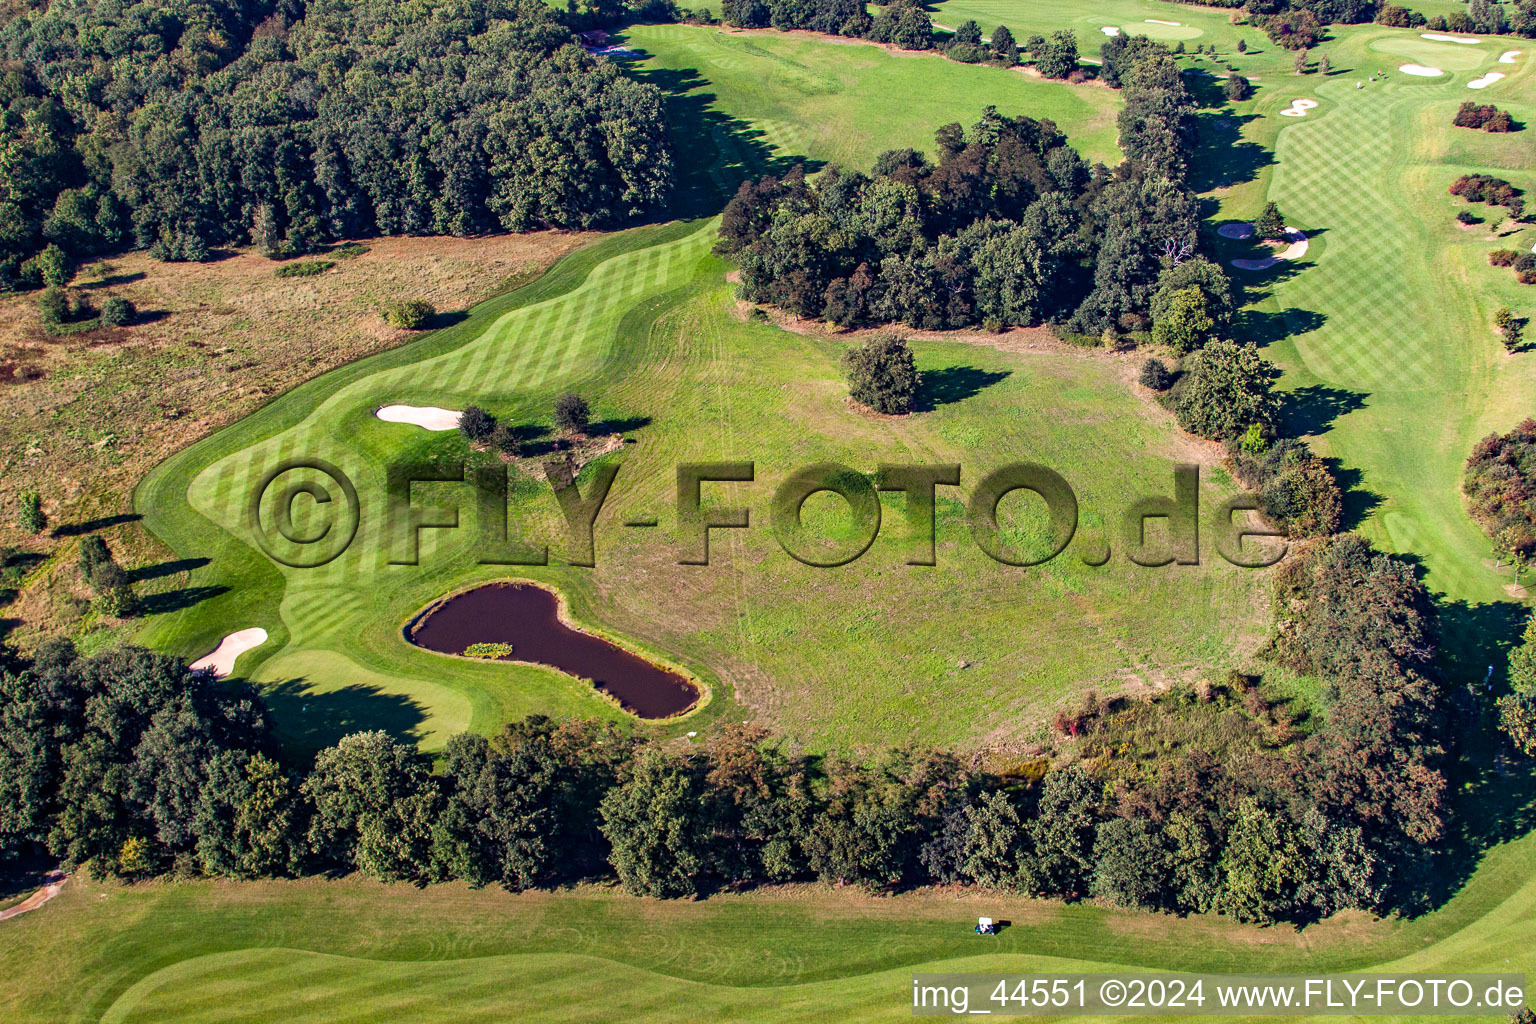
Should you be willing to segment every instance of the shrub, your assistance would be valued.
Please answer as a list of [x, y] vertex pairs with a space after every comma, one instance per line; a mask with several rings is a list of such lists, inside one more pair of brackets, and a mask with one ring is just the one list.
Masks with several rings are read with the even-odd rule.
[[1240, 436], [1252, 423], [1271, 431], [1278, 414], [1279, 402], [1272, 390], [1279, 370], [1261, 357], [1253, 343], [1241, 344], [1227, 340], [1215, 340], [1191, 356], [1187, 370], [1170, 393], [1170, 400], [1181, 426], [1187, 431], [1214, 440], [1225, 440]]
[[348, 259], [357, 257], [370, 251], [369, 247], [360, 243], [350, 242], [336, 247], [327, 254], [335, 258]]
[[1142, 386], [1158, 392], [1166, 391], [1173, 383], [1173, 376], [1161, 359], [1151, 357], [1144, 362], [1140, 370], [1139, 381]]
[[42, 509], [41, 498], [37, 491], [22, 491], [18, 497], [18, 520], [21, 528], [31, 534], [39, 534], [46, 528], [47, 518]]
[[904, 339], [891, 335], [881, 335], [845, 352], [842, 361], [853, 400], [884, 414], [904, 414], [911, 411], [915, 403], [921, 381], [912, 353]]
[[480, 441], [489, 438], [497, 426], [497, 418], [480, 407], [471, 404], [463, 410], [459, 422], [459, 429], [463, 436], [472, 441]]
[[79, 551], [81, 570], [86, 579], [90, 580], [97, 566], [112, 561], [113, 557], [104, 539], [99, 534], [89, 534], [82, 540]]
[[1240, 38], [1236, 45], [1237, 52], [1242, 53], [1247, 53], [1247, 45], [1245, 40]]
[[1453, 125], [1473, 129], [1479, 129], [1489, 132], [1499, 133], [1512, 131], [1516, 125], [1509, 114], [1492, 105], [1478, 105], [1470, 100], [1462, 103], [1453, 120]]
[[1450, 194], [1458, 196], [1469, 202], [1478, 202], [1506, 207], [1519, 216], [1523, 207], [1520, 190], [1507, 181], [1483, 174], [1474, 174], [1461, 176], [1449, 188]]
[[511, 656], [514, 649], [512, 644], [497, 642], [480, 642], [471, 644], [463, 650], [463, 655], [467, 657], [489, 659], [501, 659]]
[[384, 309], [383, 314], [386, 323], [396, 327], [411, 330], [422, 329], [436, 314], [435, 307], [429, 302], [419, 299], [391, 301]]
[[1267, 448], [1255, 452], [1241, 442], [1231, 456], [1231, 465], [1235, 476], [1249, 489], [1258, 493], [1261, 514], [1292, 537], [1316, 537], [1331, 534], [1338, 529], [1342, 513], [1342, 494], [1331, 471], [1301, 440], [1283, 438]]
[[50, 288], [61, 288], [69, 284], [75, 275], [77, 268], [74, 260], [57, 245], [51, 243], [21, 266], [23, 275], [35, 279], [44, 286]]
[[1490, 264], [1497, 267], [1507, 267], [1512, 266], [1521, 255], [1517, 250], [1499, 249], [1490, 253], [1489, 258]]
[[321, 274], [330, 269], [335, 265], [333, 261], [325, 260], [306, 260], [286, 263], [278, 267], [275, 273], [278, 278], [292, 278], [314, 276]]
[[1249, 79], [1239, 74], [1232, 74], [1226, 80], [1223, 86], [1223, 93], [1229, 101], [1237, 102], [1249, 99], [1253, 93], [1252, 85]]
[[585, 399], [573, 393], [567, 393], [557, 399], [554, 406], [554, 418], [556, 427], [563, 432], [570, 434], [578, 434], [584, 432], [590, 424], [591, 417], [590, 408]]
[[497, 424], [489, 436], [489, 444], [498, 451], [509, 456], [517, 456], [523, 451], [523, 438], [521, 433], [515, 428], [505, 422]]
[[103, 305], [100, 317], [101, 323], [108, 326], [123, 326], [129, 324], [136, 314], [136, 310], [132, 302], [124, 298], [114, 296], [107, 299]]
[[1465, 226], [1469, 226], [1481, 223], [1481, 219], [1477, 216], [1469, 211], [1464, 210], [1458, 212], [1456, 219], [1459, 223]]
[[954, 61], [969, 64], [977, 64], [987, 60], [991, 53], [985, 48], [977, 44], [957, 43], [948, 46], [945, 51], [945, 56]]
[[1479, 523], [1503, 555], [1529, 557], [1536, 555], [1536, 419], [1527, 418], [1505, 435], [1492, 434], [1477, 443], [1467, 461], [1463, 479], [1463, 489], [1472, 518]]
[[70, 317], [70, 305], [68, 297], [64, 289], [60, 287], [50, 287], [43, 291], [39, 297], [38, 302], [39, 311], [45, 325], [52, 325], [66, 323]]

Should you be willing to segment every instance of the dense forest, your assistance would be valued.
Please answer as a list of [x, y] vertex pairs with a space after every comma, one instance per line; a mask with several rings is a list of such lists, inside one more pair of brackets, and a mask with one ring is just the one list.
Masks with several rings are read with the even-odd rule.
[[1323, 721], [1306, 726], [1246, 677], [1196, 685], [1142, 708], [1241, 738], [1217, 747], [1152, 744], [1138, 754], [1099, 701], [1055, 722], [1059, 735], [1078, 737], [1073, 754], [992, 764], [921, 746], [815, 758], [747, 727], [724, 728], [707, 741], [645, 741], [610, 724], [527, 718], [490, 737], [464, 733], [450, 740], [437, 765], [381, 731], [348, 735], [304, 765], [282, 764], [273, 748], [260, 699], [240, 683], [215, 684], [174, 659], [130, 648], [84, 658], [62, 640], [0, 670], [0, 856], [45, 850], [66, 863], [133, 878], [167, 872], [250, 877], [355, 869], [391, 881], [465, 880], [517, 889], [612, 877], [633, 894], [666, 897], [810, 878], [882, 889], [956, 883], [1179, 912], [1223, 911], [1244, 920], [1309, 919], [1348, 907], [1382, 910], [1412, 902], [1445, 832], [1439, 684], [1431, 675], [1438, 629], [1435, 610], [1409, 564], [1343, 535], [1313, 543], [1279, 573], [1275, 593], [1279, 626], [1270, 657], [1325, 684]]
[[50, 241], [77, 257], [121, 246], [152, 246], [164, 258], [201, 258], [211, 246], [257, 242], [275, 253], [302, 253], [330, 240], [376, 233], [453, 233], [610, 225], [661, 203], [672, 182], [672, 158], [660, 93], [573, 46], [571, 28], [540, 0], [459, 0], [429, 5], [377, 0], [32, 0], [0, 26], [0, 284], [35, 275], [25, 261]]
[[1161, 47], [1112, 64], [1126, 99], [1118, 124], [1126, 160], [1114, 170], [1085, 162], [1051, 121], [1003, 115], [990, 106], [968, 131], [954, 123], [937, 129], [935, 160], [909, 149], [881, 154], [869, 174], [833, 167], [810, 183], [797, 171], [744, 184], [724, 212], [719, 250], [734, 255], [741, 267], [743, 296], [842, 325], [900, 321], [924, 329], [1064, 322], [1083, 334], [1144, 328], [1161, 275], [1194, 253], [1200, 204], [1185, 179], [1194, 138], [1194, 104], [1174, 60]]

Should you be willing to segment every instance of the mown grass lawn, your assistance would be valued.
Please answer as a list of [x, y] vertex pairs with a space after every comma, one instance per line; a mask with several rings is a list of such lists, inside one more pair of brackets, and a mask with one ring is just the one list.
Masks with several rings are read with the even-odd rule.
[[[1528, 908], [1536, 892], [1536, 841], [1528, 838], [1495, 849], [1466, 888], [1442, 908], [1408, 922], [1350, 914], [1303, 930], [1241, 926], [1217, 918], [1176, 918], [976, 894], [959, 898], [933, 891], [881, 898], [818, 886], [712, 898], [702, 902], [657, 902], [586, 888], [558, 894], [381, 885], [357, 879], [243, 883], [195, 882], [125, 886], [72, 880], [47, 907], [9, 922], [0, 955], [0, 1017], [21, 1024], [85, 1021], [202, 1024], [283, 1020], [295, 1024], [339, 1020], [454, 1021], [836, 1021], [909, 1019], [911, 975], [916, 971], [1235, 971], [1424, 973], [1527, 970], [1536, 931]], [[1012, 921], [996, 938], [977, 938], [969, 928], [979, 914]]]
[[[193, 656], [233, 629], [262, 624], [272, 636], [240, 665], [267, 689], [281, 735], [305, 750], [362, 727], [385, 727], [434, 747], [457, 729], [490, 730], [523, 713], [620, 715], [582, 683], [543, 668], [451, 660], [411, 646], [400, 635], [405, 619], [435, 598], [478, 580], [524, 575], [559, 586], [578, 618], [696, 671], [716, 692], [708, 708], [673, 731], [728, 717], [753, 718], [821, 748], [912, 737], [947, 744], [1034, 733], [1052, 705], [1093, 686], [1108, 692], [1213, 674], [1245, 662], [1263, 636], [1264, 573], [1222, 563], [1207, 534], [1205, 565], [1142, 568], [1119, 556], [1101, 569], [1085, 565], [1076, 546], [1048, 565], [1022, 569], [992, 562], [973, 544], [960, 499], [989, 469], [1017, 460], [1056, 467], [1077, 490], [1084, 542], [1107, 533], [1118, 550], [1120, 511], [1139, 495], [1171, 493], [1174, 461], [1205, 461], [1208, 511], [1231, 486], [1208, 446], [1188, 441], [1133, 382], [1135, 358], [1066, 349], [1042, 333], [917, 343], [919, 365], [929, 376], [929, 408], [907, 418], [874, 417], [849, 405], [837, 362], [844, 343], [754, 322], [736, 305], [724, 262], [710, 254], [712, 221], [637, 231], [576, 254], [531, 288], [488, 304], [445, 334], [325, 376], [164, 465], [138, 492], [148, 526], [180, 551], [209, 558], [186, 608], [151, 618], [146, 640]], [[458, 503], [464, 530], [424, 532], [419, 566], [395, 565], [384, 522], [385, 466], [396, 459], [457, 460], [471, 454], [460, 437], [377, 420], [381, 404], [485, 406], [512, 423], [547, 428], [554, 396], [574, 388], [594, 401], [596, 419], [627, 421], [618, 478], [598, 525], [596, 568], [572, 567], [549, 486], [516, 472], [511, 496], [513, 528], [553, 547], [549, 568], [478, 565], [473, 500], [468, 485], [418, 484], [417, 504]], [[880, 540], [850, 567], [813, 569], [789, 558], [767, 529], [769, 498], [793, 469], [833, 460], [870, 473], [880, 462], [961, 462], [963, 489], [941, 496], [937, 568], [908, 567], [902, 499], [887, 498]], [[323, 457], [356, 482], [364, 515], [355, 542], [322, 568], [288, 569], [270, 562], [253, 547], [245, 508], [261, 477], [283, 458]], [[712, 485], [710, 500], [750, 505], [755, 529], [716, 533], [711, 566], [683, 566], [673, 510], [678, 462], [753, 460], [755, 483]], [[834, 534], [845, 518], [838, 500], [824, 494], [806, 505], [807, 522]], [[1018, 495], [1004, 501], [1005, 526], [1023, 543], [1035, 509]], [[661, 517], [659, 530], [624, 530], [621, 520], [642, 513]]]
[[[1487, 538], [1465, 513], [1460, 494], [1461, 467], [1477, 439], [1536, 413], [1536, 352], [1506, 353], [1491, 323], [1501, 304], [1526, 317], [1536, 308], [1536, 296], [1507, 270], [1487, 265], [1493, 248], [1531, 249], [1536, 231], [1504, 220], [1499, 209], [1464, 204], [1446, 191], [1460, 174], [1485, 171], [1532, 189], [1529, 130], [1500, 137], [1453, 127], [1450, 120], [1463, 100], [1497, 104], [1528, 124], [1535, 113], [1530, 41], [1486, 37], [1477, 45], [1437, 44], [1410, 30], [1338, 26], [1320, 52], [1329, 54], [1334, 74], [1261, 78], [1257, 97], [1238, 106], [1240, 138], [1212, 149], [1208, 195], [1220, 205], [1212, 222], [1255, 217], [1265, 200], [1276, 200], [1290, 222], [1313, 235], [1305, 261], [1267, 274], [1234, 273], [1253, 288], [1246, 328], [1287, 372], [1280, 385], [1297, 396], [1294, 424], [1355, 484], [1346, 525], [1421, 563], [1431, 590], [1444, 595], [1449, 666], [1458, 682], [1482, 678], [1489, 664], [1498, 665], [1525, 612], [1509, 591], [1510, 577], [1494, 570]], [[1441, 79], [1413, 78], [1396, 69], [1410, 60], [1444, 67]], [[1304, 118], [1281, 118], [1277, 113], [1301, 95], [1320, 101]], [[1508, 76], [1486, 89], [1470, 90], [1466, 84], [1495, 69]], [[1454, 221], [1463, 208], [1486, 218], [1468, 229]], [[1525, 49], [1514, 65], [1497, 62], [1502, 52]], [[1238, 255], [1235, 245], [1212, 238], [1224, 256]]]

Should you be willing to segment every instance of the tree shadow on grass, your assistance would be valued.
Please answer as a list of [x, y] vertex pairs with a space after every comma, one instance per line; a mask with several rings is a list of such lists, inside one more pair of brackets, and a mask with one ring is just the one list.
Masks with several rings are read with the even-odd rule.
[[1340, 532], [1348, 532], [1358, 529], [1365, 521], [1383, 502], [1383, 496], [1360, 486], [1363, 475], [1359, 469], [1343, 467], [1339, 459], [1330, 457], [1322, 459], [1337, 483], [1341, 493]]
[[825, 164], [799, 155], [777, 156], [762, 129], [712, 107], [718, 97], [712, 93], [692, 91], [711, 84], [697, 69], [644, 67], [651, 55], [640, 49], [608, 58], [625, 68], [628, 77], [657, 86], [662, 92], [678, 163], [676, 182], [672, 195], [664, 205], [662, 216], [669, 220], [713, 216], [722, 210], [742, 181], [767, 175], [782, 176], [799, 163], [809, 175]]
[[83, 535], [91, 533], [117, 525], [138, 521], [143, 517], [137, 513], [123, 513], [114, 515], [102, 517], [74, 524], [65, 524], [58, 527], [51, 533], [53, 537], [58, 538]]
[[1296, 436], [1317, 436], [1331, 429], [1340, 417], [1366, 407], [1368, 393], [1323, 385], [1308, 385], [1283, 393], [1282, 421], [1288, 434]]
[[365, 684], [352, 684], [321, 692], [312, 689], [316, 682], [300, 677], [261, 686], [262, 698], [272, 713], [275, 732], [284, 745], [284, 754], [307, 765], [317, 751], [333, 745], [343, 737], [356, 732], [382, 730], [401, 742], [415, 745], [420, 739], [420, 728], [427, 718], [425, 706], [408, 696], [390, 693]]
[[229, 591], [228, 587], [222, 585], [186, 587], [160, 593], [146, 595], [140, 599], [141, 614], [149, 616], [187, 609]]
[[1273, 313], [1250, 309], [1239, 312], [1234, 323], [1234, 334], [1240, 340], [1253, 343], [1263, 348], [1290, 337], [1312, 332], [1322, 327], [1327, 321], [1326, 315], [1308, 310], [1292, 308]]
[[1255, 180], [1263, 168], [1273, 165], [1275, 161], [1273, 151], [1241, 137], [1242, 126], [1256, 119], [1258, 115], [1238, 115], [1226, 110], [1206, 111], [1198, 115], [1199, 128], [1194, 156], [1191, 161], [1191, 187], [1200, 193]]
[[1507, 690], [1507, 657], [1518, 642], [1530, 612], [1516, 602], [1472, 603], [1437, 598], [1442, 634], [1438, 665], [1445, 678], [1450, 715], [1447, 732], [1452, 756], [1446, 759], [1447, 788], [1454, 810], [1443, 851], [1416, 880], [1417, 909], [1429, 910], [1442, 905], [1464, 888], [1490, 847], [1520, 838], [1536, 828], [1536, 761], [1515, 755], [1499, 727], [1495, 700]]
[[637, 416], [608, 418], [590, 424], [586, 432], [592, 436], [601, 436], [627, 433], [647, 426], [653, 421], [650, 416]]
[[985, 389], [1010, 376], [1010, 371], [992, 371], [969, 366], [952, 366], [941, 369], [923, 372], [916, 407], [919, 411], [931, 411], [942, 405], [952, 404], [975, 396]]
[[195, 557], [168, 561], [154, 565], [142, 566], [128, 571], [129, 581], [135, 583], [162, 578], [183, 572], [188, 572], [210, 564], [210, 559], [203, 557]]

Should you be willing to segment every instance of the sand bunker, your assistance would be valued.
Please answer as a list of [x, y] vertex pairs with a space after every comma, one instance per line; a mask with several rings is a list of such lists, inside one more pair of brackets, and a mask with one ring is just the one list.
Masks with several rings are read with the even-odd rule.
[[268, 637], [267, 631], [260, 627], [251, 627], [226, 635], [213, 652], [194, 662], [189, 667], [194, 670], [211, 672], [216, 679], [228, 676], [233, 670], [235, 662], [240, 655], [264, 643]]
[[1106, 36], [1116, 36], [1120, 35], [1121, 30], [1117, 27], [1107, 26], [1100, 29]]
[[38, 908], [55, 896], [70, 876], [61, 872], [54, 872], [46, 876], [43, 887], [19, 903], [0, 912], [0, 922]]
[[1523, 51], [1516, 50], [1514, 51], [1507, 51], [1498, 58], [1498, 62], [1504, 64], [1512, 64], [1516, 63], [1516, 59]]
[[1400, 66], [1399, 70], [1407, 74], [1422, 77], [1437, 77], [1445, 73], [1440, 69], [1416, 64], [1407, 64]]
[[1252, 237], [1254, 233], [1253, 224], [1246, 222], [1233, 222], [1218, 226], [1217, 233], [1223, 237], [1231, 239], [1246, 239]]
[[1493, 84], [1506, 76], [1502, 73], [1498, 72], [1488, 72], [1480, 78], [1472, 81], [1468, 83], [1468, 87], [1474, 89], [1481, 89]]
[[1421, 38], [1434, 41], [1455, 43], [1462, 44], [1476, 44], [1480, 43], [1480, 39], [1471, 37], [1463, 37], [1434, 33], [1421, 34]]
[[1150, 19], [1145, 19], [1146, 23], [1156, 24], [1175, 27], [1181, 27], [1182, 23], [1176, 21], [1148, 18]]
[[1289, 261], [1298, 259], [1305, 255], [1308, 249], [1308, 240], [1304, 233], [1297, 229], [1286, 227], [1285, 232], [1286, 240], [1290, 243], [1286, 249], [1274, 255], [1257, 260], [1243, 259], [1233, 259], [1231, 265], [1240, 269], [1256, 271], [1269, 269], [1282, 261]]
[[1291, 107], [1281, 111], [1281, 116], [1290, 116], [1297, 117], [1304, 116], [1307, 110], [1315, 108], [1319, 105], [1317, 101], [1310, 99], [1303, 98], [1293, 100]]
[[376, 414], [382, 421], [412, 424], [434, 431], [453, 430], [458, 428], [461, 412], [437, 407], [420, 407], [404, 405], [390, 405], [379, 409]]

